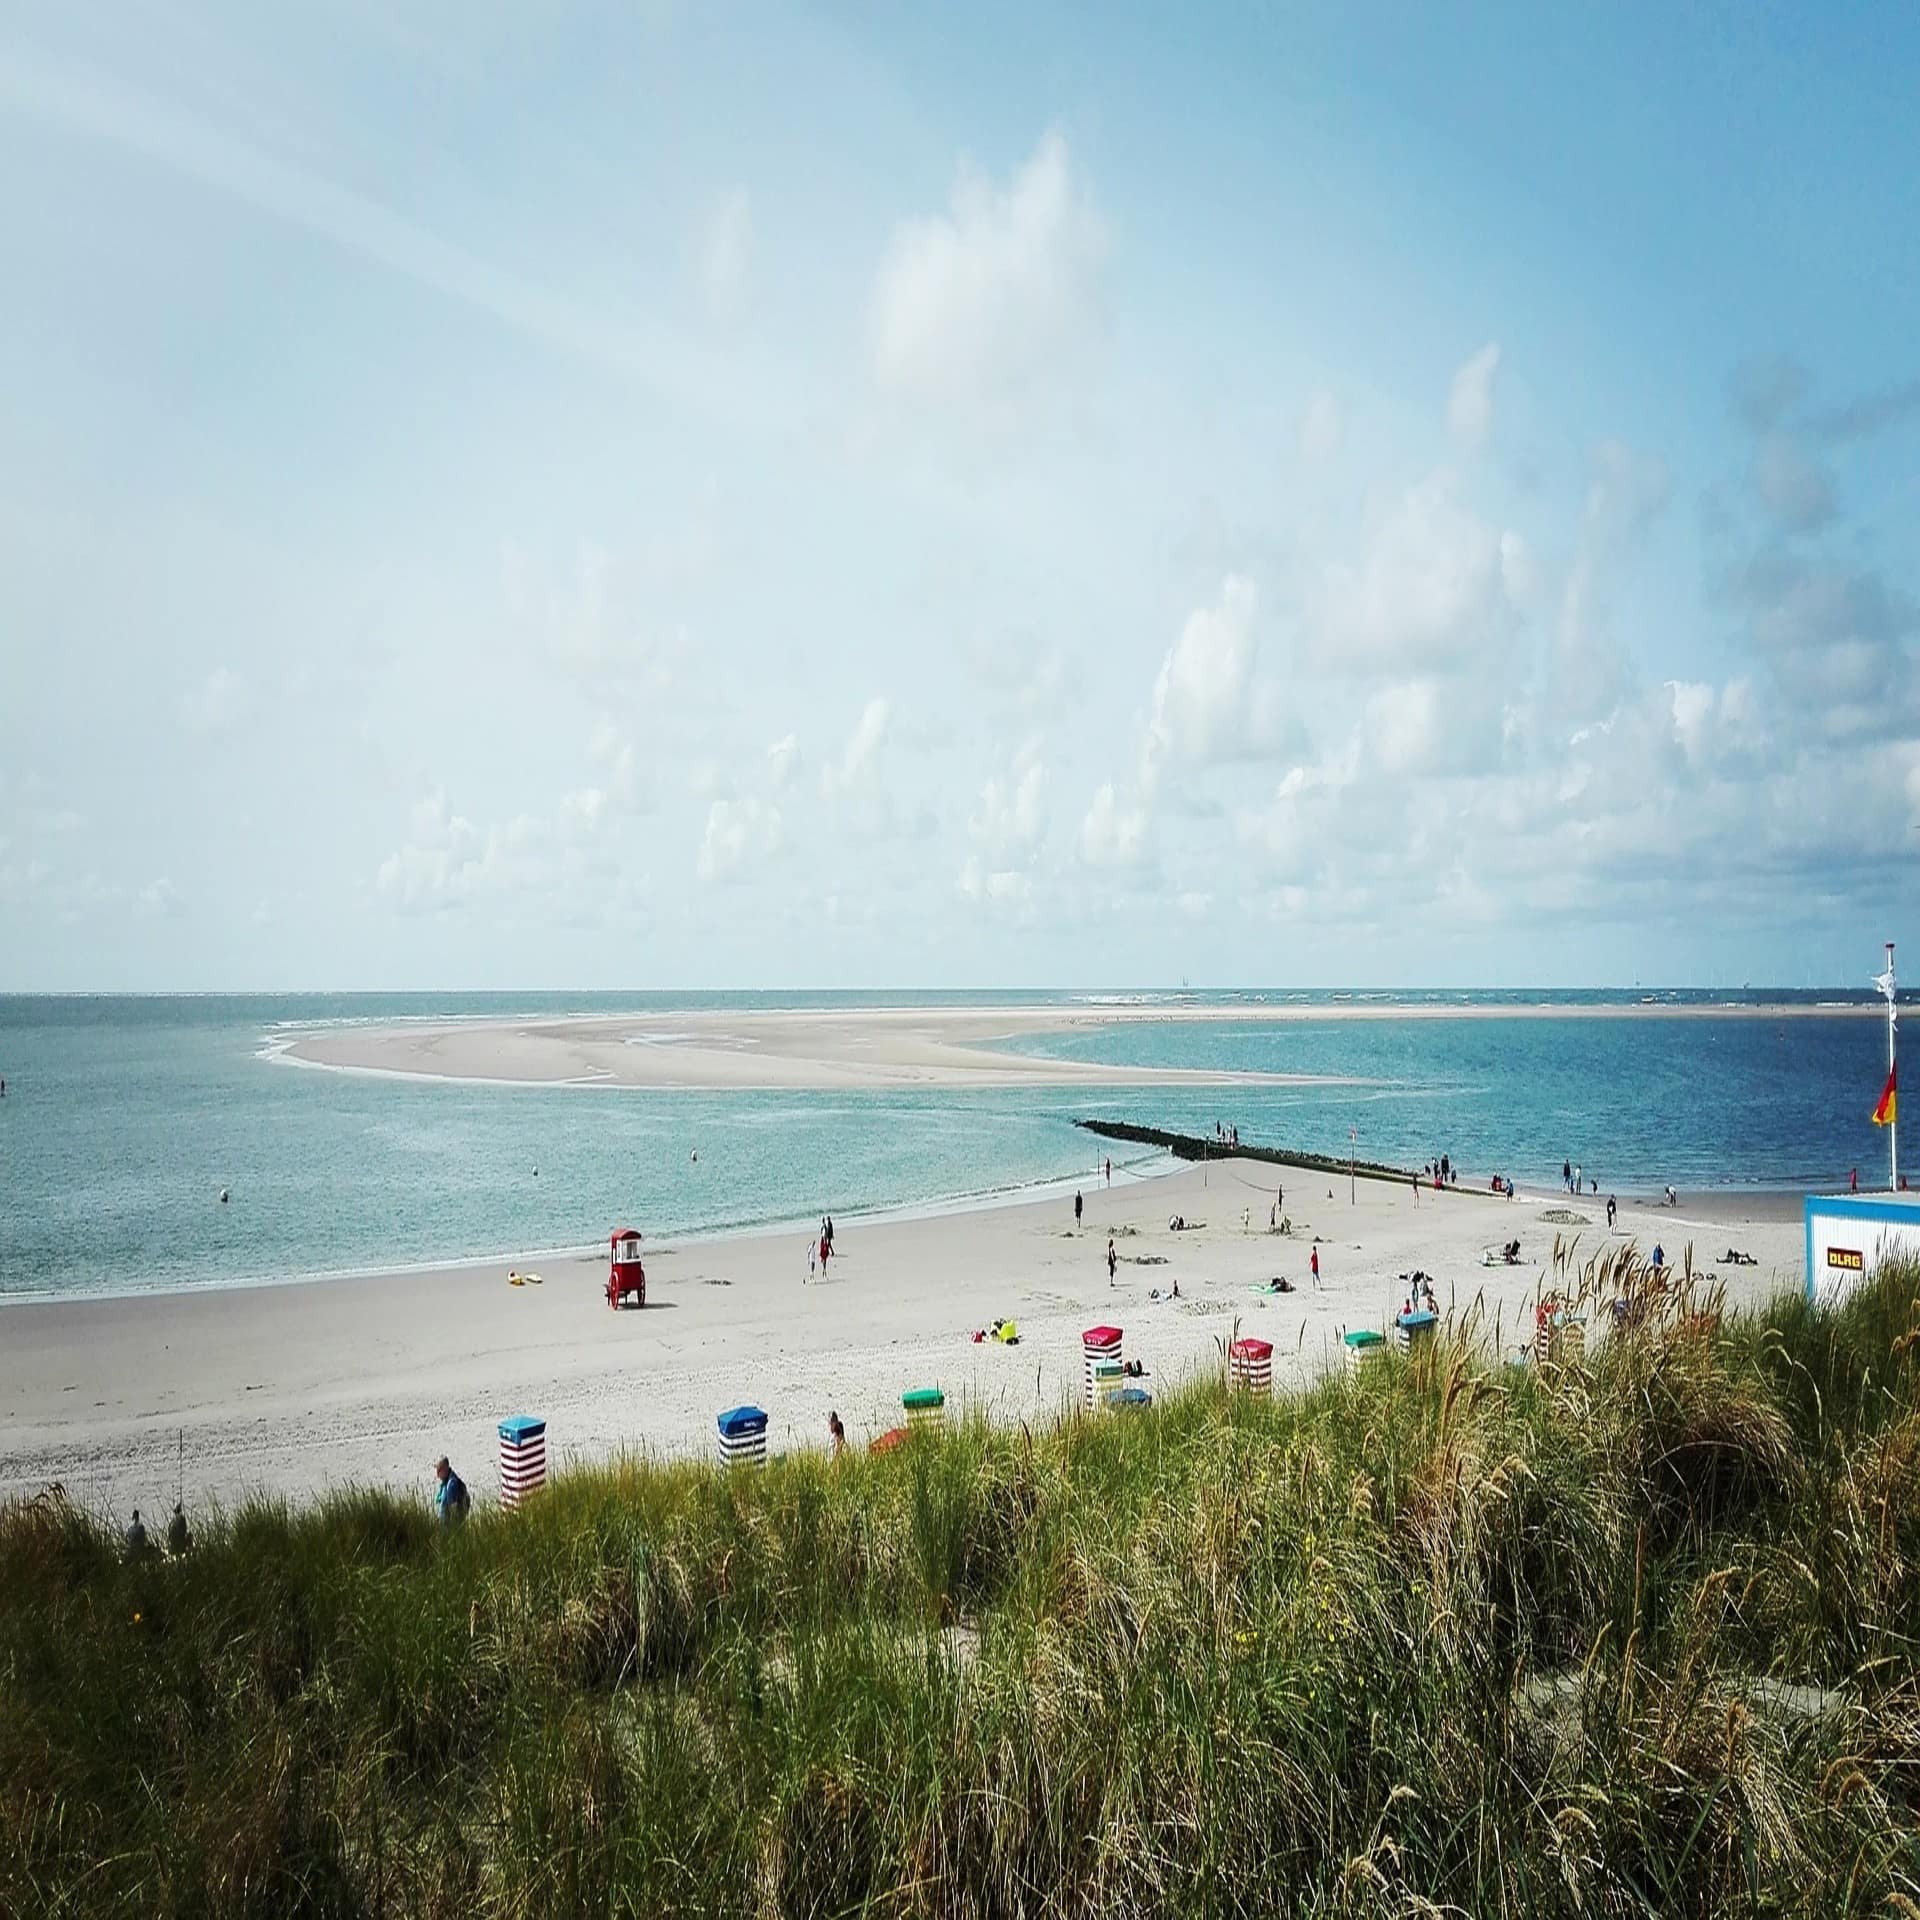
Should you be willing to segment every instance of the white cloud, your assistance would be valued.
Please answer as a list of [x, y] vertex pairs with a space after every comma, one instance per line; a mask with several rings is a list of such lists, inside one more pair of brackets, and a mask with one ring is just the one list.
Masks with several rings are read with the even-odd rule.
[[829, 764], [822, 770], [822, 790], [828, 797], [855, 789], [874, 780], [883, 743], [886, 737], [889, 717], [889, 702], [883, 697], [876, 696], [867, 702], [849, 737], [838, 764]]
[[1141, 752], [1142, 793], [1151, 798], [1169, 757], [1203, 761], [1241, 746], [1250, 726], [1249, 698], [1257, 646], [1253, 626], [1258, 596], [1251, 579], [1231, 574], [1223, 582], [1217, 603], [1192, 611], [1162, 665], [1155, 687], [1151, 717]]
[[589, 743], [588, 756], [602, 776], [596, 783], [565, 794], [561, 803], [563, 819], [592, 835], [608, 817], [637, 810], [651, 803], [651, 789], [642, 785], [634, 745], [609, 718], [599, 723]]
[[783, 821], [779, 809], [752, 795], [736, 799], [717, 799], [710, 805], [698, 859], [698, 872], [703, 880], [716, 881], [740, 877], [761, 859], [778, 851], [783, 842]]
[[1051, 130], [1004, 190], [964, 163], [947, 213], [906, 220], [895, 229], [870, 300], [870, 333], [875, 377], [889, 391], [967, 404], [1010, 401], [1046, 381], [1087, 337], [1095, 315], [1107, 230], [1091, 197], [1074, 176], [1066, 139]]
[[1024, 747], [1007, 774], [993, 776], [981, 787], [978, 804], [967, 825], [975, 849], [965, 859], [957, 882], [961, 892], [970, 898], [1000, 904], [1029, 898], [1033, 867], [1045, 830], [1046, 769], [1039, 757], [1039, 741], [1033, 740]]
[[990, 778], [981, 789], [978, 811], [969, 819], [969, 832], [991, 857], [1003, 858], [1013, 854], [1030, 854], [1044, 831], [1043, 805], [1047, 778], [1044, 764], [1032, 757], [1012, 775]]
[[747, 288], [753, 239], [753, 225], [749, 196], [745, 189], [734, 188], [721, 195], [707, 216], [700, 235], [698, 267], [701, 289], [710, 314], [728, 320], [738, 314]]
[[1498, 342], [1489, 342], [1456, 370], [1449, 387], [1447, 418], [1450, 433], [1464, 446], [1477, 450], [1487, 442], [1494, 420], [1494, 390], [1502, 354]]
[[1016, 868], [986, 869], [978, 855], [970, 855], [963, 864], [957, 883], [959, 891], [969, 898], [995, 905], [1004, 905], [1026, 901], [1032, 895], [1032, 876], [1027, 870]]
[[1443, 469], [1406, 491], [1375, 530], [1358, 567], [1337, 564], [1329, 576], [1326, 630], [1322, 636], [1331, 664], [1352, 663], [1356, 656], [1388, 660], [1406, 659], [1428, 668], [1480, 658], [1505, 638], [1519, 593], [1531, 587], [1524, 543], [1512, 540], [1478, 517], [1464, 501], [1459, 477]]
[[378, 891], [405, 911], [430, 911], [459, 906], [507, 883], [514, 874], [525, 878], [537, 831], [535, 821], [524, 813], [482, 834], [467, 817], [450, 809], [443, 791], [437, 789], [416, 803], [411, 813], [408, 840], [382, 863], [375, 878]]
[[1112, 783], [1107, 781], [1095, 792], [1081, 830], [1081, 850], [1088, 863], [1100, 867], [1125, 867], [1139, 865], [1146, 855], [1147, 817], [1143, 808], [1121, 806]]
[[1319, 388], [1310, 395], [1301, 413], [1297, 429], [1299, 452], [1310, 461], [1324, 461], [1333, 458], [1340, 450], [1344, 436], [1344, 416], [1339, 400], [1329, 389]]

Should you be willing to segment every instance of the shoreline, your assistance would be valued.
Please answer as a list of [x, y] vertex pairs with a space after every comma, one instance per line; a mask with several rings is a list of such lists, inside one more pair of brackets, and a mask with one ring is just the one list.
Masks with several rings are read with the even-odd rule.
[[[836, 1256], [827, 1279], [807, 1278], [808, 1227], [647, 1242], [649, 1306], [616, 1314], [604, 1304], [605, 1251], [540, 1259], [543, 1285], [511, 1289], [499, 1259], [288, 1284], [12, 1304], [0, 1320], [0, 1499], [29, 1496], [57, 1480], [82, 1504], [106, 1512], [235, 1501], [257, 1491], [303, 1500], [348, 1483], [423, 1489], [431, 1459], [447, 1451], [483, 1499], [494, 1489], [495, 1423], [511, 1412], [545, 1416], [556, 1460], [710, 1456], [717, 1410], [747, 1400], [768, 1408], [774, 1447], [821, 1445], [828, 1409], [839, 1410], [856, 1445], [897, 1422], [903, 1390], [940, 1384], [952, 1410], [1004, 1422], [1051, 1417], [1081, 1394], [1080, 1329], [1098, 1320], [1119, 1323], [1155, 1390], [1219, 1364], [1220, 1341], [1237, 1329], [1274, 1340], [1277, 1378], [1304, 1380], [1332, 1362], [1343, 1329], [1385, 1325], [1414, 1267], [1432, 1274], [1443, 1305], [1462, 1313], [1478, 1300], [1497, 1339], [1531, 1319], [1531, 1302], [1569, 1238], [1581, 1260], [1609, 1239], [1600, 1207], [1537, 1191], [1511, 1201], [1362, 1182], [1353, 1201], [1339, 1182], [1232, 1158], [1105, 1186], [1084, 1178], [1085, 1225], [1075, 1229], [1066, 1181], [1050, 1193], [918, 1218], [837, 1218]], [[1800, 1217], [1766, 1219], [1733, 1198], [1672, 1210], [1625, 1202], [1617, 1235], [1712, 1268], [1730, 1244], [1756, 1259], [1723, 1275], [1735, 1303], [1801, 1284], [1805, 1245]], [[1020, 1325], [1016, 1347], [970, 1338], [1001, 1316]], [[1493, 1247], [1512, 1234], [1522, 1239], [1521, 1265], [1487, 1264]], [[1282, 1184], [1292, 1234], [1267, 1229]], [[1112, 1232], [1119, 1284], [1110, 1286], [1104, 1250]], [[1292, 1292], [1252, 1290], [1279, 1274]]]
[[[39, 1306], [67, 1306], [109, 1301], [166, 1300], [210, 1294], [281, 1290], [364, 1280], [403, 1281], [411, 1276], [449, 1274], [489, 1268], [522, 1268], [534, 1263], [607, 1259], [604, 1239], [528, 1249], [504, 1250], [266, 1275], [210, 1276], [114, 1290], [58, 1291], [32, 1294], [0, 1292], [0, 1328], [11, 1311]], [[951, 1218], [1060, 1197], [1088, 1184], [1092, 1174], [1043, 1177], [1002, 1187], [836, 1211], [836, 1225], [864, 1226]], [[663, 1232], [660, 1241], [678, 1248], [808, 1233], [817, 1224], [810, 1215]], [[1150, 1153], [1128, 1162], [1114, 1161], [1115, 1185], [1135, 1186], [1178, 1173], [1183, 1163], [1171, 1154]]]

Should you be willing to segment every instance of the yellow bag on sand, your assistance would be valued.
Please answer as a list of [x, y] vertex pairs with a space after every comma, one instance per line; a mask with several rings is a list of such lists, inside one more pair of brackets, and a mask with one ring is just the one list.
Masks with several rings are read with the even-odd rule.
[[993, 1330], [993, 1337], [1002, 1343], [1011, 1344], [1016, 1342], [1018, 1337], [1016, 1324], [1011, 1321], [1004, 1321], [997, 1324]]

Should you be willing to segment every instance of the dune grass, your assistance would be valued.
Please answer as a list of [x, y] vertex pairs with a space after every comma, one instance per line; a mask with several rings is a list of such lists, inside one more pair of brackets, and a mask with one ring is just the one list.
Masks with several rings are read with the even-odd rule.
[[352, 1491], [297, 1512], [268, 1503], [204, 1520], [190, 1556], [134, 1560], [56, 1496], [0, 1513], [0, 1912], [11, 1914], [635, 1914], [843, 1915], [1920, 1913], [1920, 1401], [1920, 1275], [1889, 1273], [1835, 1313], [1790, 1300], [1731, 1317], [1703, 1283], [1656, 1288], [1637, 1261], [1609, 1257], [1573, 1283], [1583, 1312], [1616, 1330], [1573, 1363], [1520, 1371], [1489, 1360], [1473, 1326], [1271, 1402], [1200, 1384], [1140, 1415], [1075, 1418], [1042, 1432], [970, 1424], [874, 1458], [793, 1457], [756, 1474], [638, 1463], [564, 1477], [514, 1516], [487, 1511], [442, 1537], [423, 1503]]

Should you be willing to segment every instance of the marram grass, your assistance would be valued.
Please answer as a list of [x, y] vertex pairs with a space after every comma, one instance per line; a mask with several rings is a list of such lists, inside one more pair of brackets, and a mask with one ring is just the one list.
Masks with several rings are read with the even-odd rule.
[[428, 1915], [1841, 1914], [1920, 1913], [1920, 1300], [1920, 1275], [1890, 1273], [1834, 1314], [1790, 1300], [1738, 1317], [1691, 1279], [1659, 1291], [1633, 1259], [1606, 1258], [1570, 1279], [1592, 1324], [1617, 1328], [1577, 1362], [1540, 1371], [1499, 1367], [1476, 1325], [1298, 1396], [1259, 1402], [1203, 1383], [1138, 1416], [1070, 1419], [1042, 1433], [972, 1424], [878, 1457], [779, 1460], [761, 1475], [635, 1463], [560, 1478], [517, 1516], [487, 1512], [443, 1538], [419, 1504], [368, 1491], [202, 1517], [190, 1556], [126, 1562], [112, 1538], [54, 1494], [0, 1512], [0, 1913]]

